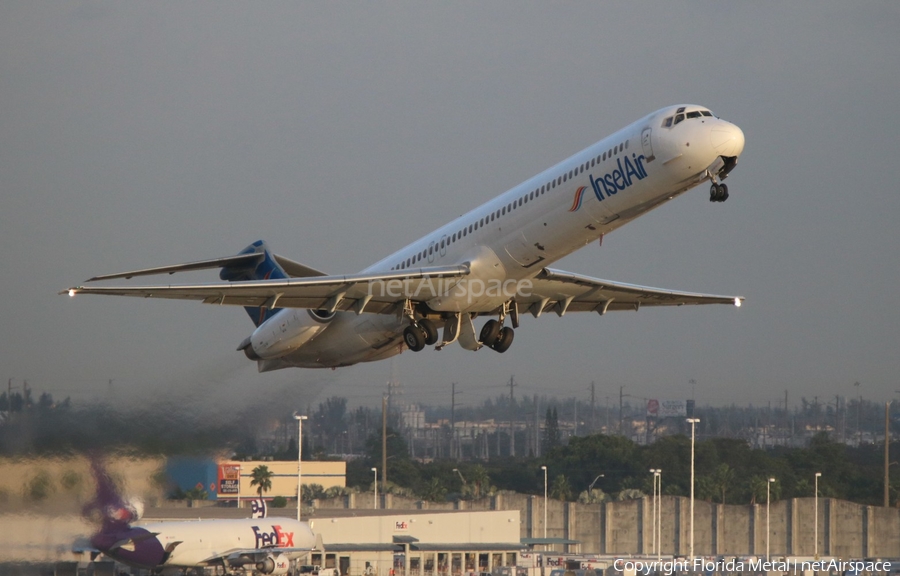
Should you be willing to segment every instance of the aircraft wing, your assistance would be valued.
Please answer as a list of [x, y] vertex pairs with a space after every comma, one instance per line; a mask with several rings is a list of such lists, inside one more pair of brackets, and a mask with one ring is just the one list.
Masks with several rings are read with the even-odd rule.
[[602, 315], [608, 311], [625, 310], [636, 310], [645, 306], [675, 306], [709, 304], [730, 304], [739, 307], [745, 298], [738, 296], [728, 296], [676, 291], [642, 286], [593, 278], [563, 271], [545, 268], [532, 280], [533, 286], [529, 296], [516, 298], [520, 312], [530, 312], [536, 317], [545, 312], [555, 312], [561, 316], [567, 312], [597, 312]]
[[264, 561], [268, 556], [279, 554], [285, 554], [289, 557], [296, 555], [309, 553], [312, 549], [308, 548], [288, 547], [272, 547], [268, 548], [238, 549], [233, 549], [218, 553], [201, 561], [200, 564], [220, 566], [224, 560], [229, 566], [236, 567], [248, 564], [256, 564], [257, 562]]
[[[337, 310], [373, 313], [389, 313], [394, 311], [396, 304], [434, 294], [436, 285], [443, 291], [450, 291], [456, 283], [470, 272], [468, 265], [453, 265], [404, 270], [385, 273], [364, 273], [340, 276], [323, 275], [314, 277], [193, 284], [142, 286], [76, 286], [59, 293], [72, 295], [81, 294], [93, 294], [172, 299], [193, 300], [211, 304], [274, 308], [301, 308], [333, 311]], [[185, 266], [212, 267], [212, 260]], [[158, 268], [154, 273], [171, 273], [173, 267]], [[94, 278], [99, 279], [126, 277], [125, 273]], [[138, 275], [149, 271], [137, 271], [127, 274]], [[220, 266], [220, 261], [216, 261], [215, 266]]]

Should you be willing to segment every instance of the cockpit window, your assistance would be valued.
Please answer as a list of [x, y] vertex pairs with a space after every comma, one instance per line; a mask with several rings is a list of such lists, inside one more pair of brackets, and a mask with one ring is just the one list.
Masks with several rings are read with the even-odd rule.
[[715, 117], [709, 110], [695, 110], [685, 113], [685, 107], [680, 107], [675, 114], [664, 119], [661, 125], [666, 128], [670, 128], [679, 123], [687, 119], [694, 119], [704, 117]]

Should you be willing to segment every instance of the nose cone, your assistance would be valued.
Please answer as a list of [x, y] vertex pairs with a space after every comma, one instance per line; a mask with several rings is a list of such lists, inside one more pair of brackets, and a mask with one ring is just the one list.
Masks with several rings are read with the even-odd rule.
[[745, 141], [743, 131], [734, 124], [724, 122], [711, 128], [710, 135], [712, 145], [718, 154], [725, 157], [735, 157], [740, 155], [743, 150]]

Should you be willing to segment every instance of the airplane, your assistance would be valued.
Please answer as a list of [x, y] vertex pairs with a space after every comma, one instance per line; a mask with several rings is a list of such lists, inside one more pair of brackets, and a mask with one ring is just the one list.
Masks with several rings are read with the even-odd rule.
[[[270, 252], [265, 242], [258, 240], [234, 256], [92, 277], [87, 282], [215, 268], [220, 268], [220, 282], [176, 285], [122, 286], [75, 286], [59, 294], [94, 294], [195, 300], [210, 304], [244, 306], [257, 328], [237, 346], [262, 372], [292, 367], [331, 368], [381, 360], [409, 349], [416, 352], [433, 345], [439, 350], [455, 342], [468, 351], [487, 347], [501, 353], [509, 349], [523, 314], [598, 312], [637, 310], [642, 307], [711, 304], [741, 305], [744, 298], [661, 289], [599, 279], [547, 267], [551, 264], [702, 183], [710, 181], [710, 202], [724, 202], [730, 195], [724, 180], [734, 168], [746, 142], [741, 129], [699, 105], [674, 105], [649, 114], [353, 275], [331, 275]], [[480, 316], [490, 317], [478, 332], [473, 321]]]
[[76, 542], [72, 550], [76, 552], [90, 552], [92, 561], [102, 553], [112, 559], [135, 568], [150, 570], [155, 573], [180, 571], [185, 568], [222, 567], [226, 572], [249, 568], [264, 574], [285, 574], [289, 571], [291, 559], [305, 555], [316, 546], [317, 541], [308, 523], [286, 518], [266, 518], [265, 504], [254, 500], [252, 518], [216, 520], [170, 521], [135, 525], [143, 508], [122, 498], [108, 474], [96, 459], [92, 459], [92, 469], [97, 482], [97, 496], [84, 509], [85, 516], [91, 519], [100, 519], [102, 528], [85, 542]]

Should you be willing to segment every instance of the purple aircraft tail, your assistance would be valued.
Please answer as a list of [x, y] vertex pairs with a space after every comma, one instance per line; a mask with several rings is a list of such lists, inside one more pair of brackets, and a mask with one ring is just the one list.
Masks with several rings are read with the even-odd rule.
[[131, 522], [138, 519], [141, 514], [133, 502], [129, 502], [124, 499], [103, 464], [99, 456], [93, 454], [90, 458], [92, 472], [97, 485], [97, 489], [94, 499], [83, 507], [83, 513], [86, 518], [101, 522], [101, 533], [118, 532], [128, 527]]

